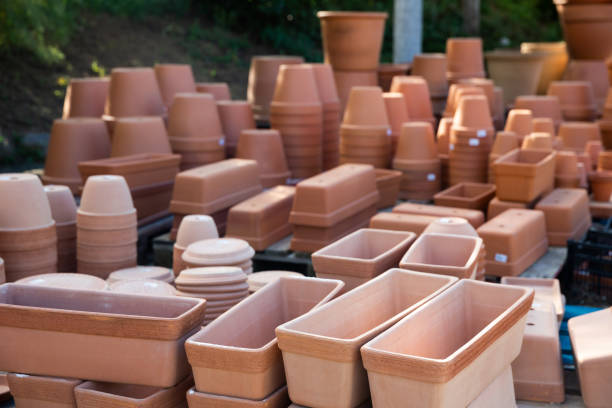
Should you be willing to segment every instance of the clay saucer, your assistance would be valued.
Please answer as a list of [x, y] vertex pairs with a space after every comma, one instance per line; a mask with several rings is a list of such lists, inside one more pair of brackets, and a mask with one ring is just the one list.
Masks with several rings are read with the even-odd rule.
[[213, 284], [222, 284], [237, 283], [246, 281], [246, 276], [241, 268], [234, 267], [204, 267], [200, 268], [192, 268], [182, 271], [175, 281], [176, 286], [197, 286], [204, 283]]
[[220, 293], [230, 293], [241, 292], [249, 288], [248, 284], [245, 282], [239, 282], [241, 283], [229, 284], [223, 284], [207, 285], [207, 284], [188, 286], [179, 285], [178, 288], [181, 292], [190, 293], [207, 293], [211, 294]]
[[236, 303], [248, 295], [248, 289], [240, 293], [222, 294], [213, 294], [200, 293], [184, 292], [180, 290], [175, 290], [178, 296], [199, 298], [207, 300], [207, 308], [209, 304], [210, 305], [218, 306], [225, 305], [232, 305]]
[[114, 292], [145, 295], [160, 296], [176, 296], [175, 289], [169, 284], [160, 280], [150, 279], [142, 279], [138, 280], [121, 280], [110, 285], [109, 290]]
[[72, 273], [50, 273], [27, 277], [19, 280], [15, 283], [30, 285], [68, 289], [81, 290], [107, 290], [107, 283], [103, 280], [97, 277], [91, 275]]
[[232, 265], [241, 264], [251, 259], [255, 252], [248, 242], [237, 238], [218, 238], [199, 241], [191, 244], [187, 247], [182, 257], [185, 263], [195, 265]]
[[111, 285], [119, 281], [130, 280], [141, 280], [146, 279], [162, 281], [168, 283], [172, 283], [174, 279], [174, 275], [170, 269], [162, 267], [150, 266], [135, 266], [137, 267], [123, 269], [112, 272], [107, 279], [107, 283]]
[[295, 272], [287, 271], [264, 271], [250, 274], [247, 279], [249, 292], [253, 293], [265, 286], [267, 284], [273, 282], [277, 280], [281, 277], [302, 277], [303, 275], [299, 273]]

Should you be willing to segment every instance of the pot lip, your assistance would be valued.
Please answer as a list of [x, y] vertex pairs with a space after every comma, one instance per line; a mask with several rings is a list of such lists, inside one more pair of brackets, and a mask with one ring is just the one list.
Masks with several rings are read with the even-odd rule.
[[57, 226], [55, 220], [50, 220], [52, 221], [47, 224], [41, 225], [34, 228], [0, 228], [0, 232], [4, 231], [9, 232], [18, 232], [22, 231], [27, 232], [40, 230], [50, 228], [56, 226]]
[[497, 50], [489, 51], [484, 54], [486, 60], [492, 59], [495, 60], [526, 60], [524, 61], [540, 60], [547, 56], [548, 54], [544, 52], [539, 52], [523, 53], [519, 50], [510, 50], [501, 49]]
[[342, 18], [353, 19], [357, 18], [368, 19], [388, 19], [388, 12], [379, 12], [357, 11], [318, 11], [316, 16], [320, 19]]
[[591, 181], [612, 181], [612, 171], [606, 170], [596, 170], [598, 171], [593, 171], [588, 173], [588, 179]]
[[81, 214], [92, 217], [98, 217], [119, 216], [124, 215], [135, 214], [136, 212], [136, 208], [132, 208], [129, 210], [124, 212], [118, 213], [97, 213], [84, 211], [79, 207], [77, 210], [77, 214]]

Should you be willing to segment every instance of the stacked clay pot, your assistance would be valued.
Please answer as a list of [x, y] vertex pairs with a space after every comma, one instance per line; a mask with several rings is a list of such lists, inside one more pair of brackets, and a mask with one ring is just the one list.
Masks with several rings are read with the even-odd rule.
[[196, 92], [195, 81], [191, 66], [187, 64], [155, 64], [154, 69], [160, 91], [165, 107], [168, 108], [171, 106], [175, 94], [187, 92]]
[[441, 116], [444, 111], [449, 89], [448, 82], [446, 75], [447, 71], [447, 63], [446, 54], [422, 54], [414, 56], [411, 72], [412, 75], [419, 76], [425, 79], [428, 85], [434, 114]]
[[251, 104], [255, 120], [267, 122], [269, 118], [269, 112], [270, 104], [273, 98], [277, 75], [281, 65], [298, 64], [303, 63], [303, 58], [295, 56], [272, 55], [270, 56], [256, 56], [252, 57], [248, 77], [247, 100]]
[[516, 134], [519, 140], [519, 144], [522, 144], [524, 138], [533, 132], [533, 116], [531, 111], [526, 109], [512, 109], [509, 113], [507, 119], [504, 130], [508, 132], [512, 132]]
[[187, 269], [182, 259], [182, 255], [188, 246], [195, 242], [219, 237], [215, 222], [212, 217], [205, 215], [188, 215], [183, 217], [179, 225], [176, 240], [173, 249], [173, 271], [175, 276], [178, 276], [183, 269]]
[[187, 268], [193, 268], [219, 266], [228, 266], [241, 268], [244, 273], [248, 275], [252, 273], [252, 258], [255, 252], [248, 242], [244, 240], [236, 238], [213, 238], [194, 242], [187, 247], [182, 255], [182, 260]]
[[81, 117], [85, 117], [100, 118], [104, 113], [104, 109], [111, 80], [107, 77], [101, 78], [72, 78], [67, 88], [63, 106], [63, 110], [62, 119]]
[[384, 92], [389, 92], [391, 84], [393, 77], [407, 75], [411, 68], [411, 64], [398, 63], [400, 64], [392, 63], [380, 63], [377, 70], [378, 78], [378, 84]]
[[147, 153], [155, 153], [168, 154], [172, 152], [162, 117], [130, 117], [128, 118], [117, 118], [115, 122], [112, 138], [111, 157], [127, 156], [136, 154]]
[[559, 98], [553, 95], [530, 95], [526, 96], [520, 96], [516, 98], [514, 105], [514, 109], [530, 110], [534, 118], [550, 118], [553, 122], [555, 130], [557, 130], [563, 120]]
[[312, 68], [314, 72], [318, 91], [322, 106], [323, 114], [322, 154], [323, 166], [323, 171], [337, 166], [339, 162], [339, 140], [340, 112], [341, 108], [334, 77], [332, 69], [329, 64], [309, 64]]
[[[499, 118], [495, 116], [500, 114], [499, 113], [496, 107], [495, 85], [493, 80], [484, 78], [472, 78], [468, 79], [464, 79], [460, 81], [460, 84], [465, 84], [471, 87], [466, 89], [476, 88], [482, 90], [482, 94], [486, 96], [489, 106], [491, 116], [494, 121], [499, 120], [504, 121], [503, 112], [503, 108], [501, 112], [503, 117]], [[457, 94], [457, 98], [461, 99], [460, 98], [465, 90], [460, 88]], [[503, 107], [503, 101], [502, 104]]]
[[463, 96], [474, 95], [481, 95], [486, 96], [483, 89], [468, 83], [464, 82], [466, 80], [460, 80], [460, 82], [450, 85], [448, 95], [444, 112], [442, 117], [453, 117], [459, 101]]
[[598, 123], [600, 128], [603, 148], [606, 150], [612, 150], [612, 90], [609, 92], [604, 106], [602, 118]]
[[483, 57], [483, 51], [482, 40], [479, 38], [448, 38], [446, 44], [447, 70], [447, 78], [450, 84], [457, 82], [462, 79], [473, 78], [484, 78], [485, 76]]
[[247, 101], [231, 101], [217, 101], [218, 114], [220, 119], [225, 137], [225, 151], [227, 157], [235, 157], [236, 150], [241, 132], [246, 129], [255, 129], [256, 125], [250, 103]]
[[389, 165], [391, 146], [389, 134], [390, 130], [389, 121], [381, 87], [363, 87], [359, 86], [352, 88], [346, 109], [340, 129], [340, 163], [355, 163], [370, 164], [378, 168], [387, 168]]
[[581, 178], [578, 167], [578, 160], [575, 152], [569, 151], [559, 151], [556, 156], [555, 163], [555, 188], [578, 188], [580, 185]]
[[263, 188], [268, 188], [280, 185], [285, 184], [290, 176], [286, 161], [281, 138], [279, 132], [273, 129], [252, 129], [242, 131], [238, 144], [235, 157], [243, 159], [249, 159], [257, 161], [259, 169], [260, 180]]
[[570, 150], [575, 152], [580, 155], [584, 154], [588, 141], [601, 141], [600, 127], [595, 123], [585, 122], [563, 122], [559, 128], [558, 135], [559, 139], [562, 141], [564, 150]]
[[170, 144], [174, 153], [181, 154], [181, 170], [185, 170], [225, 159], [223, 131], [216, 103], [212, 95], [200, 93], [180, 93], [175, 95], [174, 99], [169, 111], [168, 120], [168, 132]]
[[122, 269], [112, 272], [108, 277], [106, 281], [109, 286], [121, 281], [131, 281], [150, 280], [168, 283], [168, 284], [172, 284], [175, 278], [175, 277], [171, 270], [165, 267], [153, 266], [137, 266], [134, 267]]
[[607, 0], [554, 0], [570, 57], [574, 59], [595, 60], [604, 60], [612, 54], [612, 44], [605, 40], [612, 35], [612, 6]]
[[598, 116], [602, 113], [610, 86], [610, 82], [608, 76], [608, 69], [604, 60], [571, 60], [564, 74], [564, 80], [575, 81], [586, 81], [591, 83], [596, 102], [598, 109]]
[[133, 204], [128, 185], [123, 177], [111, 175], [101, 175], [99, 176], [90, 176], [87, 180], [84, 187], [80, 206], [77, 212], [77, 271], [106, 279], [111, 272], [137, 265], [137, 214]]
[[202, 298], [206, 299], [206, 309], [203, 324], [205, 326], [236, 304], [247, 297], [249, 295], [248, 288], [247, 277], [241, 269], [236, 267], [203, 267], [183, 270], [175, 281], [178, 296]]
[[54, 121], [52, 126], [42, 179], [44, 184], [57, 184], [69, 186], [73, 194], [78, 194], [82, 182], [77, 166], [79, 162], [84, 161], [100, 159], [109, 157], [111, 148], [109, 136], [104, 122], [98, 118], [73, 118], [69, 119], [58, 119]]
[[403, 93], [387, 92], [382, 94], [385, 104], [391, 132], [390, 134], [391, 140], [391, 157], [394, 157], [396, 150], [398, 141], [400, 136], [403, 123], [408, 122], [409, 120], [405, 99]]
[[314, 71], [311, 66], [303, 65], [282, 65], [279, 70], [273, 101], [270, 106], [270, 126], [280, 132], [288, 165], [293, 177], [298, 179], [307, 178], [322, 171], [323, 111]]
[[196, 92], [200, 93], [204, 93], [211, 94], [216, 101], [227, 101], [231, 100], [231, 95], [230, 90], [228, 84], [224, 82], [219, 82], [215, 83], [211, 82], [209, 83], [196, 83]]
[[14, 174], [9, 173], [0, 175], [0, 233], [0, 256], [3, 260], [6, 277], [6, 281], [13, 282], [26, 277], [34, 275], [57, 272], [57, 247], [56, 224], [52, 217], [50, 206], [41, 183], [36, 176], [29, 174]]
[[489, 155], [489, 164], [488, 183], [493, 184], [495, 180], [495, 175], [493, 169], [493, 164], [498, 158], [511, 151], [520, 147], [519, 139], [515, 132], [508, 131], [504, 131], [500, 132], [497, 132], [495, 140], [492, 146], [491, 151]]
[[486, 97], [482, 96], [466, 96], [461, 98], [454, 116], [450, 135], [449, 156], [450, 186], [462, 182], [486, 182], [489, 164], [489, 155], [493, 141], [494, 129]]
[[47, 185], [44, 188], [50, 207], [52, 216], [56, 224], [57, 246], [57, 272], [76, 272], [76, 221], [77, 207], [73, 196], [69, 188], [65, 186], [55, 185]]
[[404, 94], [408, 115], [412, 121], [423, 121], [428, 122], [435, 126], [435, 119], [433, 115], [433, 111], [427, 82], [422, 77], [412, 76], [397, 76], [393, 78], [391, 86], [391, 92], [398, 92]]
[[560, 104], [563, 119], [567, 121], [592, 121], [597, 117], [598, 109], [591, 83], [587, 81], [555, 81], [550, 83], [548, 90], [548, 95], [557, 96]]
[[393, 169], [403, 171], [400, 186], [399, 198], [417, 200], [431, 200], [434, 194], [441, 190], [441, 172], [440, 161], [434, 139], [433, 128], [429, 122], [410, 122], [402, 124], [402, 131], [392, 165]]

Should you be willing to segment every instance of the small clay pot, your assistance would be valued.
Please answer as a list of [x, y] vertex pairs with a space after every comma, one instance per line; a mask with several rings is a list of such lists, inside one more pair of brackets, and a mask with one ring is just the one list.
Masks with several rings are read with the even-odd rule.
[[191, 66], [187, 64], [155, 64], [154, 68], [156, 77], [164, 104], [168, 109], [171, 105], [175, 94], [183, 92], [196, 92], [195, 82]]
[[186, 266], [182, 260], [182, 255], [185, 250], [190, 244], [201, 240], [217, 238], [219, 237], [216, 225], [212, 217], [205, 215], [189, 215], [182, 218], [179, 225], [175, 243], [173, 249], [173, 271], [175, 276], [178, 276], [182, 270], [186, 269]]
[[586, 143], [585, 148], [585, 152], [590, 158], [591, 163], [596, 166], [599, 160], [599, 157], [603, 150], [602, 142], [600, 141], [591, 140]]
[[458, 102], [457, 108], [454, 115], [452, 129], [456, 128], [461, 129], [481, 129], [493, 132], [493, 125], [486, 97], [477, 95], [475, 96], [466, 96], [461, 98]]
[[431, 160], [437, 158], [437, 149], [435, 143], [432, 126], [427, 122], [410, 122], [402, 124], [402, 131], [398, 143], [397, 151], [394, 159], [394, 163], [398, 161], [413, 160]]
[[602, 152], [601, 152], [598, 158], [597, 165], [597, 170], [608, 170], [612, 171], [612, 152], [608, 151], [604, 151]]
[[402, 93], [392, 92], [383, 93], [383, 98], [385, 103], [387, 114], [389, 121], [391, 130], [392, 156], [394, 156], [397, 145], [397, 142], [401, 133], [402, 124], [409, 121], [404, 95]]
[[142, 116], [164, 116], [165, 109], [155, 74], [153, 68], [114, 68], [111, 72], [109, 92], [105, 108], [105, 115], [113, 117]]
[[226, 101], [231, 100], [231, 96], [228, 84], [224, 82], [214, 83], [196, 83], [195, 89], [199, 93], [207, 93], [212, 95], [216, 101]]
[[452, 124], [452, 118], [442, 118], [439, 123], [436, 136], [436, 140], [438, 149], [438, 154], [448, 155], [449, 150], [450, 131]]
[[553, 139], [549, 133], [543, 133], [533, 132], [525, 137], [521, 146], [522, 149], [534, 149], [553, 150]]
[[522, 53], [527, 54], [535, 53], [541, 55], [543, 60], [542, 70], [540, 76], [537, 88], [537, 93], [541, 95], [546, 93], [550, 82], [560, 80], [565, 70], [569, 59], [567, 49], [565, 42], [546, 42], [532, 43], [521, 43], [520, 49]]
[[423, 54], [415, 55], [412, 63], [411, 74], [417, 76], [424, 78], [427, 82], [430, 94], [432, 98], [439, 97], [445, 97], [448, 93], [448, 82], [446, 77], [447, 67], [447, 59], [445, 54], [437, 53], [433, 53], [431, 54]]
[[231, 101], [218, 101], [217, 105], [219, 117], [223, 128], [223, 133], [225, 137], [225, 147], [228, 157], [234, 157], [240, 134], [243, 130], [256, 128], [255, 122], [251, 106], [248, 101]]
[[361, 86], [352, 88], [346, 109], [344, 115], [342, 125], [372, 126], [380, 126], [389, 127], [389, 122], [381, 88], [377, 87], [364, 87]]
[[519, 143], [523, 144], [522, 143], [525, 137], [533, 132], [533, 116], [531, 111], [526, 109], [513, 109], [509, 112], [504, 131], [514, 132], [519, 139]]
[[564, 149], [572, 150], [578, 153], [584, 152], [588, 141], [602, 141], [599, 127], [596, 123], [580, 122], [565, 122], [560, 125], [558, 136], [562, 140]]
[[496, 86], [494, 88], [494, 104], [493, 108], [495, 113], [494, 112], [493, 118], [496, 131], [497, 130], [502, 130], [504, 126], [505, 114], [504, 97], [503, 88]]
[[107, 129], [102, 119], [90, 118], [72, 118], [74, 119], [55, 120], [51, 132], [45, 164], [45, 170], [42, 179], [45, 184], [56, 184], [67, 185], [74, 194], [78, 194], [81, 184], [81, 178], [78, 172], [77, 164], [82, 161], [93, 160], [109, 157], [111, 148]]
[[[471, 87], [467, 89], [476, 88], [482, 90], [482, 92], [487, 98], [488, 103], [490, 108], [491, 115], [494, 116], [496, 112], [495, 111], [495, 85], [492, 79], [478, 78], [470, 78], [468, 79], [464, 79], [459, 82], [461, 84], [466, 84]], [[458, 93], [456, 97], [460, 99], [460, 94]], [[459, 92], [463, 90], [460, 87]]]
[[485, 55], [489, 75], [494, 82], [504, 90], [504, 104], [507, 106], [511, 105], [517, 96], [524, 95], [531, 95], [536, 93], [542, 70], [544, 59], [543, 55], [535, 53], [525, 54], [518, 51], [499, 51], [487, 52]]
[[111, 157], [125, 156], [144, 153], [151, 153], [170, 154], [172, 151], [164, 123], [162, 117], [131, 117], [127, 118], [118, 118], [116, 121], [112, 140]]
[[599, 171], [588, 173], [588, 179], [592, 190], [593, 196], [593, 201], [606, 202], [610, 201], [611, 196], [612, 192], [612, 172], [608, 171], [598, 170]]
[[485, 78], [482, 40], [479, 38], [448, 38], [446, 42], [446, 54], [448, 66], [447, 76], [448, 80], [452, 83], [460, 79], [471, 78]]
[[612, 120], [602, 120], [598, 122], [601, 133], [601, 139], [604, 149], [608, 150], [612, 150]]
[[42, 185], [40, 181], [36, 176], [31, 174], [5, 173], [0, 176], [0, 196], [11, 199], [5, 199], [0, 202], [0, 230], [24, 230], [35, 229], [52, 226], [54, 223], [49, 203]]
[[106, 102], [110, 81], [108, 77], [102, 78], [72, 78], [67, 88], [63, 106], [62, 119], [67, 119], [73, 117], [89, 117], [100, 118], [104, 113], [104, 109]]
[[548, 118], [552, 119], [556, 130], [563, 120], [559, 98], [553, 95], [542, 95], [540, 96], [530, 95], [528, 96], [518, 96], [515, 101], [514, 108], [517, 109], [525, 109], [531, 111], [533, 118]]
[[129, 188], [124, 178], [120, 176], [108, 175], [90, 176], [85, 183], [80, 204], [79, 212], [90, 214], [109, 215], [117, 215], [130, 214], [135, 212]]
[[553, 120], [550, 118], [533, 118], [532, 122], [532, 126], [533, 132], [544, 133], [548, 133], [551, 137], [555, 138], [556, 136], [555, 128]]
[[251, 130], [242, 130], [236, 151], [236, 158], [251, 159], [257, 161], [260, 171], [260, 178], [263, 188], [269, 188], [281, 184], [285, 184], [290, 175], [284, 153], [282, 141], [279, 132], [273, 129], [253, 129]]
[[281, 65], [277, 79], [277, 84], [275, 88], [273, 100], [271, 104], [271, 112], [281, 114], [288, 110], [293, 106], [298, 105], [313, 106], [316, 112], [316, 107], [321, 105], [321, 100], [319, 96], [314, 72], [311, 66], [304, 64], [298, 65]]
[[393, 63], [383, 63], [379, 65], [377, 70], [378, 80], [378, 84], [384, 92], [389, 92], [392, 80], [394, 76], [398, 76], [407, 75], [411, 68], [411, 64], [405, 63], [407, 64], [401, 63], [397, 64]]
[[510, 151], [520, 147], [518, 137], [515, 132], [506, 131], [496, 133], [496, 138], [491, 150], [491, 154], [500, 156]]
[[350, 95], [351, 89], [356, 86], [364, 86], [369, 87], [374, 86], [378, 86], [376, 71], [343, 71], [334, 69], [334, 77], [341, 105], [341, 112], [344, 112]]
[[591, 83], [586, 81], [556, 81], [549, 84], [548, 95], [557, 96], [560, 104], [563, 117], [565, 121], [591, 121], [595, 119], [597, 115], [598, 109]]
[[587, 81], [591, 83], [595, 99], [600, 113], [603, 111], [610, 86], [607, 67], [605, 61], [589, 60], [571, 60], [564, 74], [564, 80], [575, 81]]
[[412, 76], [397, 76], [393, 78], [391, 86], [391, 92], [396, 92], [403, 93], [405, 98], [409, 119], [416, 121], [426, 121], [435, 125], [435, 120], [433, 116], [433, 112], [427, 82], [422, 77]]

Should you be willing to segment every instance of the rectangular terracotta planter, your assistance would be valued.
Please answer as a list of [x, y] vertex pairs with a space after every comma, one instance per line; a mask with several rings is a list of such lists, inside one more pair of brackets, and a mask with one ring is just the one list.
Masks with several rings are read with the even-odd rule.
[[23, 374], [11, 374], [7, 376], [9, 388], [15, 402], [15, 407], [40, 408], [76, 408], [77, 406], [74, 394], [74, 388], [82, 382], [81, 380], [52, 377], [34, 376]]
[[134, 205], [137, 210], [138, 220], [138, 226], [143, 225], [155, 220], [169, 215], [169, 206], [173, 191], [174, 181], [163, 182], [143, 187], [130, 188], [130, 191]]
[[489, 220], [509, 209], [514, 208], [520, 209], [524, 209], [533, 208], [533, 206], [531, 206], [527, 203], [516, 202], [508, 201], [503, 201], [496, 197], [494, 197], [489, 203], [487, 213], [487, 219]]
[[475, 228], [477, 228], [484, 223], [485, 219], [484, 212], [477, 210], [466, 209], [434, 205], [428, 205], [408, 203], [403, 203], [393, 208], [393, 213], [402, 213], [407, 214], [432, 216], [440, 218], [443, 217], [458, 217], [465, 218]]
[[550, 245], [561, 246], [566, 246], [569, 239], [576, 240], [580, 240], [586, 233], [591, 225], [591, 215], [589, 209], [589, 200], [586, 190], [582, 189], [556, 189], [539, 201], [535, 208], [543, 212], [545, 216], [548, 239]]
[[450, 288], [417, 309], [391, 328], [362, 347], [361, 352], [368, 377], [374, 406], [405, 406], [407, 401], [414, 407], [465, 407], [482, 393], [509, 365], [519, 355], [526, 317], [533, 298], [533, 290], [468, 280], [461, 280]]
[[381, 212], [372, 217], [370, 220], [369, 228], [378, 229], [404, 231], [414, 232], [415, 234], [420, 235], [430, 223], [438, 219], [440, 217], [421, 215], [397, 213]]
[[400, 261], [400, 268], [410, 270], [453, 276], [460, 278], [475, 279], [483, 243], [482, 239], [477, 237], [432, 233], [427, 233], [421, 235], [408, 250]]
[[486, 260], [485, 269], [487, 275], [498, 276], [516, 276], [520, 274], [547, 252], [548, 246], [545, 218], [541, 211], [531, 210], [509, 209], [486, 223], [477, 229], [479, 236], [483, 239], [486, 250]]
[[192, 298], [180, 298], [156, 297], [97, 291], [81, 291], [13, 284], [7, 284], [0, 287], [0, 336], [3, 340], [0, 349], [0, 370], [30, 374], [165, 387], [174, 386], [190, 372], [183, 345], [186, 339], [199, 328], [204, 317], [205, 301]]
[[438, 296], [456, 282], [456, 278], [392, 269], [329, 303], [299, 318], [282, 325], [276, 329], [279, 347], [282, 351], [290, 398], [296, 404], [313, 407], [354, 407], [368, 399], [369, 393], [366, 373], [362, 365], [359, 349], [362, 345], [382, 332], [423, 304]]
[[562, 324], [565, 308], [565, 302], [561, 292], [559, 280], [555, 279], [537, 278], [527, 278], [506, 276], [501, 278], [501, 284], [531, 288], [535, 289], [535, 297], [532, 307], [539, 310], [540, 306], [547, 311], [549, 303], [553, 305], [558, 324]]
[[402, 172], [400, 171], [385, 169], [379, 169], [375, 169], [376, 179], [376, 185], [380, 196], [378, 204], [378, 208], [387, 208], [395, 205], [397, 201], [400, 188], [400, 183], [402, 176]]
[[186, 394], [188, 390], [193, 384], [193, 378], [189, 376], [176, 385], [168, 388], [163, 388], [138, 385], [97, 382], [85, 382], [76, 387], [74, 392], [78, 408], [181, 408], [186, 407]]
[[211, 214], [228, 208], [263, 191], [259, 178], [259, 171], [257, 162], [253, 160], [237, 159], [228, 159], [181, 172], [176, 176], [174, 189], [170, 208], [171, 212], [181, 214]]
[[464, 182], [455, 185], [434, 195], [434, 202], [436, 205], [472, 209], [486, 212], [489, 203], [495, 196], [495, 185], [491, 184]]
[[218, 318], [195, 335], [188, 339], [185, 346], [189, 362], [192, 367], [197, 391], [234, 397], [261, 400], [285, 384], [285, 378], [282, 359], [274, 331], [278, 325], [297, 317], [330, 300], [339, 292], [343, 285], [341, 281], [306, 278], [297, 278], [283, 277], [278, 280], [268, 284]]
[[200, 392], [193, 388], [187, 392], [187, 399], [189, 408], [278, 408], [287, 408], [291, 402], [289, 399], [287, 387], [283, 386], [265, 398], [260, 400], [254, 400], [207, 393]]
[[244, 239], [256, 250], [261, 251], [285, 237], [290, 235], [293, 227], [289, 223], [289, 217], [295, 193], [295, 187], [285, 186], [276, 186], [238, 204], [230, 208], [227, 221], [226, 236]]
[[370, 229], [360, 229], [312, 254], [312, 263], [317, 277], [339, 279], [345, 282], [344, 291], [349, 291], [386, 271], [391, 268], [397, 267], [401, 258], [416, 238], [416, 234], [410, 232]]
[[497, 196], [500, 200], [509, 201], [530, 202], [546, 192], [550, 191], [554, 188], [555, 174], [555, 157], [556, 153], [554, 151], [530, 149], [516, 149], [504, 155], [494, 162], [495, 181], [497, 192]]

